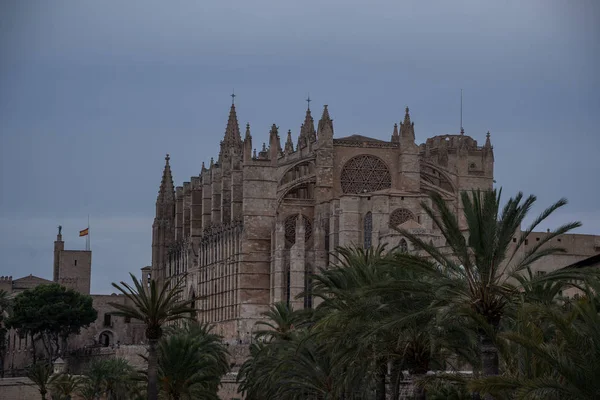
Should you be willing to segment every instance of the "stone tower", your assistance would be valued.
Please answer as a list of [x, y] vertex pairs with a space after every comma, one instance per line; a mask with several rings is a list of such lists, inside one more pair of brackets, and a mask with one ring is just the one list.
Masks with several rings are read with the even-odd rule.
[[156, 203], [155, 218], [152, 227], [153, 231], [152, 236], [152, 262], [151, 277], [161, 282], [165, 279], [165, 268], [168, 250], [174, 239], [175, 200], [175, 191], [169, 162], [170, 158], [168, 153], [165, 158], [165, 163]]
[[90, 294], [91, 278], [91, 272], [92, 252], [87, 250], [65, 250], [64, 242], [62, 239], [61, 228], [54, 243], [53, 281], [59, 283], [64, 286], [75, 290], [83, 294]]

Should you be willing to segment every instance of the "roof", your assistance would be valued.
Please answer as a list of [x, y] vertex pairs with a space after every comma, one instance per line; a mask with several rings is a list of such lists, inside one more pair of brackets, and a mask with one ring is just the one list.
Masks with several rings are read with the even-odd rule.
[[386, 141], [377, 139], [357, 134], [354, 134], [346, 137], [336, 138], [336, 140], [352, 141], [361, 142], [374, 142], [389, 143]]
[[580, 268], [592, 266], [600, 266], [600, 253], [595, 255], [579, 261], [563, 268], [563, 269], [572, 268]]
[[53, 283], [53, 282], [44, 278], [39, 277], [31, 275], [27, 276], [13, 280], [13, 284], [18, 283], [38, 283], [42, 284], [49, 283]]

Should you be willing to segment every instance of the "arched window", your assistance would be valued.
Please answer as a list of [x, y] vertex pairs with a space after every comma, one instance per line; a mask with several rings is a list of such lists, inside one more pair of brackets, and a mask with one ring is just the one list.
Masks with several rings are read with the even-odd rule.
[[369, 249], [371, 247], [372, 243], [372, 214], [371, 212], [367, 212], [364, 218], [364, 229], [363, 234], [364, 238], [364, 247], [365, 249]]
[[401, 253], [407, 253], [408, 251], [408, 246], [407, 242], [404, 238], [400, 240], [400, 245], [399, 245]]
[[415, 220], [414, 214], [410, 211], [404, 208], [400, 208], [395, 210], [391, 213], [389, 223], [390, 227], [394, 228], [401, 225], [409, 220]]
[[[296, 224], [298, 215], [294, 214], [287, 217], [284, 222], [286, 244], [288, 248], [295, 244], [296, 236]], [[305, 234], [305, 242], [308, 242], [311, 237], [312, 233], [312, 224], [309, 218], [303, 215], [302, 214], [302, 218], [304, 222]]]
[[344, 166], [341, 172], [340, 179], [341, 186], [343, 193], [366, 193], [391, 188], [391, 175], [387, 166], [381, 159], [370, 155], [360, 155], [350, 159]]
[[99, 338], [99, 342], [102, 346], [107, 347], [111, 346], [114, 342], [113, 333], [109, 331], [105, 331], [100, 334]]
[[312, 290], [312, 276], [313, 272], [311, 264], [307, 263], [305, 266], [304, 292], [304, 309], [308, 309], [312, 308], [313, 301]]

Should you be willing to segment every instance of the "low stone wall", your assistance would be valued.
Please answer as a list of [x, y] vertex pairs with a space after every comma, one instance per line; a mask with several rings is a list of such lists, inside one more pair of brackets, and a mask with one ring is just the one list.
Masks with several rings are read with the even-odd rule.
[[36, 388], [28, 378], [24, 377], [19, 377], [17, 378], [4, 378], [0, 379], [0, 399], [5, 400], [32, 400], [41, 398], [39, 392]]
[[113, 347], [98, 347], [81, 349], [70, 354], [67, 359], [68, 367], [68, 372], [75, 374], [84, 374], [87, 367], [92, 360], [96, 360], [114, 358], [121, 358], [127, 361], [137, 370], [146, 369], [146, 363], [140, 354], [146, 355], [147, 351], [146, 347], [142, 345], [122, 345]]

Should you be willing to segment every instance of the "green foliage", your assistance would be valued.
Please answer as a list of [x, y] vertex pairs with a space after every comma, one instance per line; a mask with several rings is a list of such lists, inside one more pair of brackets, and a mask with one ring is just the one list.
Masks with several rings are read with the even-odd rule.
[[91, 296], [81, 294], [71, 289], [66, 288], [58, 284], [47, 284], [26, 290], [15, 297], [12, 306], [12, 315], [6, 320], [7, 326], [14, 328], [23, 336], [28, 335], [42, 341], [49, 360], [54, 361], [65, 349], [67, 340], [70, 335], [78, 334], [82, 328], [89, 326], [97, 317], [97, 311], [93, 308]]
[[49, 384], [52, 395], [52, 400], [71, 400], [73, 395], [74, 395], [82, 384], [83, 384], [84, 378], [77, 376], [66, 374], [58, 374], [52, 376]]
[[484, 378], [473, 381], [470, 385], [472, 389], [491, 394], [498, 399], [564, 400], [575, 399], [583, 400], [600, 398], [600, 328], [600, 294], [600, 280], [594, 280], [585, 290], [583, 299], [570, 299], [565, 305], [555, 304], [550, 305], [536, 303], [523, 305], [515, 330], [501, 333], [500, 338], [506, 341], [504, 356], [507, 367], [501, 376]]
[[109, 359], [95, 360], [90, 363], [85, 374], [86, 378], [83, 382], [79, 390], [79, 395], [87, 399], [93, 400], [103, 395], [108, 400], [126, 400], [131, 398], [132, 392], [137, 389], [137, 375], [134, 369], [126, 360], [119, 358], [111, 358]]
[[4, 362], [7, 349], [8, 337], [8, 330], [5, 325], [5, 320], [8, 315], [12, 312], [11, 307], [11, 302], [8, 296], [8, 293], [4, 290], [0, 290], [0, 378], [4, 378]]
[[217, 392], [219, 387], [221, 378], [228, 372], [229, 368], [227, 359], [228, 353], [221, 337], [211, 332], [212, 328], [208, 325], [195, 322], [191, 322], [166, 331], [166, 335], [160, 341], [158, 345], [158, 378], [160, 390], [167, 399], [181, 399], [218, 400]]
[[151, 280], [148, 287], [139, 281], [134, 275], [130, 274], [134, 285], [123, 282], [119, 284], [113, 283], [114, 287], [120, 291], [127, 298], [128, 304], [114, 303], [108, 303], [119, 311], [113, 313], [120, 316], [128, 317], [142, 321], [146, 326], [145, 335], [149, 342], [148, 355], [148, 369], [147, 374], [148, 384], [147, 391], [149, 400], [156, 400], [158, 396], [158, 366], [156, 345], [163, 335], [163, 326], [168, 323], [192, 318], [196, 310], [190, 306], [193, 300], [182, 301], [184, 277], [177, 279], [168, 279], [160, 288], [156, 280]]
[[[564, 251], [554, 245], [557, 237], [580, 225], [576, 223], [565, 224], [525, 247], [525, 239], [541, 222], [566, 203], [563, 199], [546, 209], [525, 231], [519, 230], [535, 201], [534, 195], [526, 198], [520, 193], [503, 205], [498, 191], [461, 193], [464, 210], [461, 217], [469, 231], [460, 230], [458, 219], [439, 194], [432, 195], [431, 203], [422, 203], [424, 209], [446, 240], [447, 246], [443, 252], [432, 244], [409, 232], [400, 230], [413, 244], [420, 254], [410, 254], [381, 246], [364, 250], [358, 247], [338, 248], [336, 263], [320, 270], [312, 278], [316, 309], [296, 311], [284, 303], [274, 304], [257, 325], [249, 356], [238, 373], [239, 390], [248, 400], [269, 399], [287, 400], [362, 399], [398, 399], [406, 371], [415, 385], [414, 399], [470, 399], [473, 391], [499, 399], [600, 398], [594, 376], [600, 375], [595, 366], [600, 364], [600, 337], [596, 341], [600, 303], [599, 271], [591, 269], [563, 269], [535, 277], [530, 266], [543, 262], [544, 257]], [[574, 302], [559, 295], [564, 289], [585, 289], [587, 302]], [[473, 369], [475, 380], [458, 372]]]
[[52, 379], [53, 369], [52, 365], [49, 363], [43, 362], [39, 362], [32, 365], [27, 368], [27, 377], [32, 381], [32, 385], [36, 387], [41, 395], [41, 399], [44, 400], [46, 399], [46, 394], [48, 393], [50, 384]]

